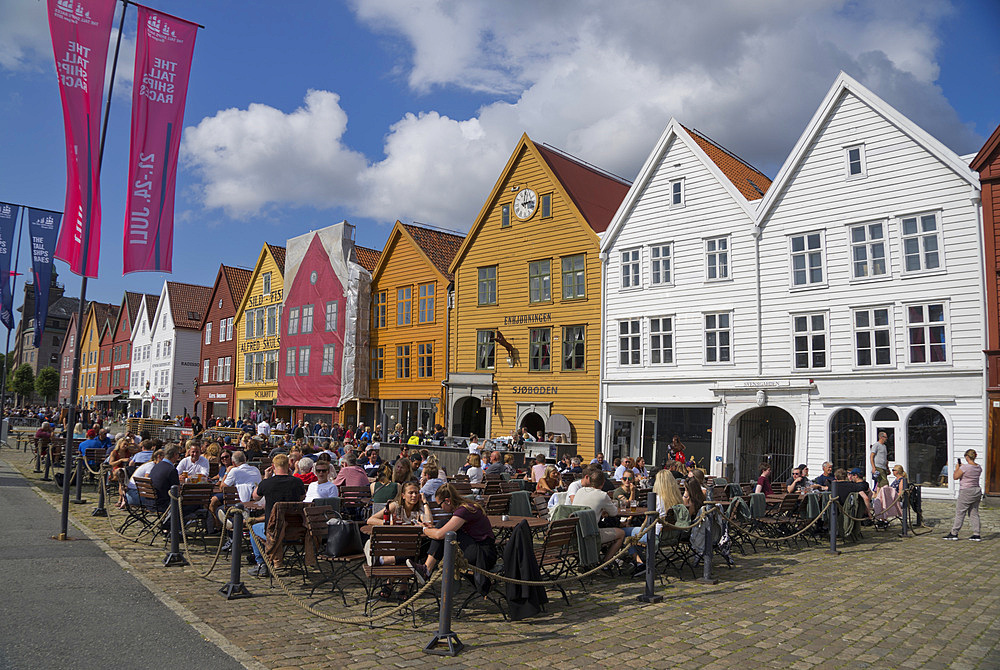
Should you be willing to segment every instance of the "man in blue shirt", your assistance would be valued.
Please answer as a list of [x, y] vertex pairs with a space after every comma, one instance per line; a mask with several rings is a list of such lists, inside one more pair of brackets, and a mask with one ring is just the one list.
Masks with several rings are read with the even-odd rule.
[[81, 457], [85, 454], [86, 449], [100, 449], [105, 448], [104, 445], [98, 437], [98, 432], [93, 429], [89, 429], [86, 434], [86, 439], [80, 442], [78, 446]]

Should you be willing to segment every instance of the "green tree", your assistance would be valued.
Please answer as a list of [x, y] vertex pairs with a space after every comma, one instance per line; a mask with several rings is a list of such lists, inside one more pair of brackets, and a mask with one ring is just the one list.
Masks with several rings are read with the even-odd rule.
[[12, 389], [14, 393], [20, 396], [23, 403], [25, 399], [30, 399], [34, 393], [35, 385], [34, 373], [30, 364], [24, 363], [16, 369], [13, 375]]
[[35, 390], [38, 395], [45, 399], [45, 403], [49, 403], [50, 399], [58, 393], [60, 378], [59, 372], [53, 367], [49, 366], [42, 369], [35, 380]]

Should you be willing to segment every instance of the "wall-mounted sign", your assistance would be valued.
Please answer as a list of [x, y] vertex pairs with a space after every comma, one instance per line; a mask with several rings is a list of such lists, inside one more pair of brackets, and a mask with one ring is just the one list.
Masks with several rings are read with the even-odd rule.
[[509, 316], [504, 316], [504, 325], [515, 325], [535, 323], [547, 323], [552, 321], [552, 317], [551, 313], [540, 313], [538, 314], [529, 314]]
[[275, 397], [275, 390], [271, 389], [272, 390], [254, 390], [254, 399], [269, 399]]
[[512, 390], [515, 395], [543, 395], [558, 394], [558, 386], [513, 386]]

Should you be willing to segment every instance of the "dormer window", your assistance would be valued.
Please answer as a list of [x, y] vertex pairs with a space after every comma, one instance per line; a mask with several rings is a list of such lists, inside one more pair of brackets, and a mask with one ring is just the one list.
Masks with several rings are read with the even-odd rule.
[[865, 157], [864, 144], [858, 144], [845, 147], [845, 157], [846, 179], [860, 179], [866, 177], [866, 162]]

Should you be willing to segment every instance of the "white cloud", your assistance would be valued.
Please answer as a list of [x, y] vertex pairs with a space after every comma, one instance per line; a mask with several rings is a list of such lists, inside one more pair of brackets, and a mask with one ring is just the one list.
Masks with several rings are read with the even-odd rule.
[[44, 58], [51, 58], [52, 50], [46, 15], [46, 3], [39, 0], [28, 1], [24, 0], [0, 0], [0, 47], [0, 66], [8, 70], [17, 70], [37, 68], [40, 60]]
[[958, 152], [974, 151], [981, 139], [961, 122], [937, 85], [937, 27], [951, 6], [932, 0], [895, 0], [861, 3], [825, 0], [756, 3], [745, 0], [712, 0], [696, 3], [578, 1], [571, 3], [441, 1], [353, 0], [358, 19], [405, 45], [411, 59], [403, 64], [410, 88], [423, 94], [450, 87], [495, 94], [498, 101], [482, 106], [472, 118], [454, 119], [437, 112], [405, 115], [388, 130], [382, 159], [371, 162], [342, 143], [347, 120], [336, 93], [311, 91], [303, 108], [287, 113], [259, 104], [244, 110], [225, 110], [186, 131], [185, 154], [203, 176], [205, 204], [236, 214], [253, 213], [271, 202], [341, 207], [356, 215], [384, 221], [409, 218], [464, 229], [472, 222], [522, 131], [626, 177], [633, 176], [671, 115], [697, 128], [773, 175], [840, 70], [847, 71]]

